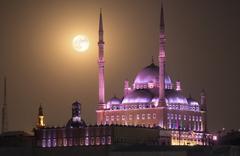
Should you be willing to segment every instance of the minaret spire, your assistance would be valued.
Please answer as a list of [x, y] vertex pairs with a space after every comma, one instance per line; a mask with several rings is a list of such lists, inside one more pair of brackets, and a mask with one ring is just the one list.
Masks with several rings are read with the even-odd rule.
[[[100, 9], [100, 13], [99, 24], [99, 32], [103, 32], [103, 26], [102, 13], [102, 9]], [[100, 37], [100, 36], [99, 35], [99, 37]], [[102, 38], [102, 40], [103, 40], [103, 39]]]
[[166, 106], [165, 101], [165, 64], [166, 60], [165, 47], [166, 38], [165, 37], [165, 31], [164, 16], [163, 5], [161, 2], [161, 6], [160, 23], [160, 35], [159, 52], [159, 106], [162, 107]]
[[4, 77], [4, 100], [2, 108], [2, 126], [1, 124], [2, 128], [1, 126], [2, 130], [2, 133], [6, 132], [8, 130], [7, 115], [7, 100], [6, 102], [7, 98], [7, 79], [8, 78]]
[[103, 24], [102, 13], [102, 9], [100, 9], [99, 26], [99, 39], [98, 43], [99, 51], [98, 63], [99, 67], [99, 102], [98, 109], [104, 109], [105, 107], [105, 87], [104, 70], [104, 37]]

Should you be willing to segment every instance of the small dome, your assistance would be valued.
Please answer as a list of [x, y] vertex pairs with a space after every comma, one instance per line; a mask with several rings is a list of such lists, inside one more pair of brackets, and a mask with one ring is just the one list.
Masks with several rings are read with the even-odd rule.
[[122, 102], [123, 104], [126, 103], [146, 103], [151, 102], [152, 98], [153, 98], [153, 94], [147, 89], [136, 89], [125, 97], [124, 98]]
[[122, 100], [121, 102], [121, 99], [120, 99], [115, 96], [111, 98], [111, 99], [106, 103], [110, 105], [113, 104], [121, 104]]
[[199, 105], [199, 103], [194, 99], [190, 96], [191, 97], [187, 98], [187, 100], [188, 104], [193, 105]]
[[165, 90], [166, 102], [168, 104], [173, 104], [175, 103], [180, 104], [188, 104], [188, 102], [185, 96], [182, 95], [180, 91], [177, 91], [173, 89], [169, 90]]
[[[134, 84], [145, 84], [150, 82], [155, 83], [157, 83], [159, 79], [159, 67], [157, 66], [153, 63], [152, 64], [146, 67], [139, 72], [136, 77], [134, 81]], [[168, 86], [172, 84], [170, 77], [167, 75], [165, 75], [165, 85]]]
[[86, 127], [86, 125], [85, 121], [81, 119], [80, 121], [74, 121], [74, 118], [71, 118], [67, 123], [66, 127], [69, 128], [79, 128]]

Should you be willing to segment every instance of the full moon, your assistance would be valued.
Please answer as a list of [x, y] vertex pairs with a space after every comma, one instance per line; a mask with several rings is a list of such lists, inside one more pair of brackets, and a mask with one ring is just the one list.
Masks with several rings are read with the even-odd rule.
[[78, 35], [74, 37], [73, 40], [72, 44], [74, 49], [78, 52], [82, 52], [86, 51], [89, 47], [89, 41], [87, 37], [83, 35]]

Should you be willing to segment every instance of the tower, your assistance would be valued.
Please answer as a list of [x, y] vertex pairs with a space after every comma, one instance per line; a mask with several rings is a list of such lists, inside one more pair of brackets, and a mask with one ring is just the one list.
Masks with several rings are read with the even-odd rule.
[[100, 9], [99, 26], [99, 39], [98, 43], [99, 53], [98, 59], [99, 75], [98, 73], [99, 77], [99, 96], [98, 109], [100, 109], [100, 110], [105, 108], [105, 88], [104, 71], [104, 41], [103, 37], [104, 33], [103, 28], [102, 11]]
[[42, 106], [40, 104], [38, 111], [38, 117], [37, 126], [36, 124], [37, 128], [41, 128], [45, 127], [44, 119], [43, 110]]
[[166, 40], [165, 35], [165, 30], [164, 17], [163, 4], [161, 4], [161, 8], [160, 21], [160, 35], [159, 52], [159, 105], [160, 107], [164, 107], [166, 106], [165, 101], [165, 64], [166, 60], [165, 49], [165, 44]]
[[203, 89], [200, 94], [200, 99], [201, 109], [204, 111], [206, 111], [206, 94], [204, 89]]
[[200, 108], [201, 110], [204, 114], [204, 124], [205, 122], [204, 126], [204, 130], [206, 133], [207, 129], [207, 111], [206, 98], [206, 94], [204, 89], [203, 88], [200, 94]]
[[1, 126], [2, 130], [1, 132], [3, 133], [7, 131], [8, 130], [7, 115], [7, 100], [6, 102], [7, 94], [7, 79], [8, 78], [4, 77], [4, 99], [2, 109], [2, 122]]
[[73, 103], [72, 106], [72, 116], [68, 122], [66, 126], [66, 127], [71, 128], [76, 128], [85, 127], [86, 125], [85, 121], [82, 119], [81, 114], [81, 104], [77, 101]]
[[127, 96], [130, 90], [129, 86], [129, 82], [130, 81], [126, 80], [124, 82], [124, 96]]
[[79, 121], [80, 123], [81, 119], [81, 104], [80, 103], [76, 101], [76, 102], [72, 104], [72, 117], [73, 121]]

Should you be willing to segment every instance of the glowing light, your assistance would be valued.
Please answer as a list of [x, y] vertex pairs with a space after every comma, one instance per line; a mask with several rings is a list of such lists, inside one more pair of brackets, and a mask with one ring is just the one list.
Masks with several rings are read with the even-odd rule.
[[213, 135], [213, 140], [215, 141], [219, 140], [218, 139], [216, 135]]
[[86, 51], [89, 47], [89, 41], [87, 37], [83, 35], [78, 35], [74, 37], [72, 44], [74, 49], [78, 52], [82, 52]]

